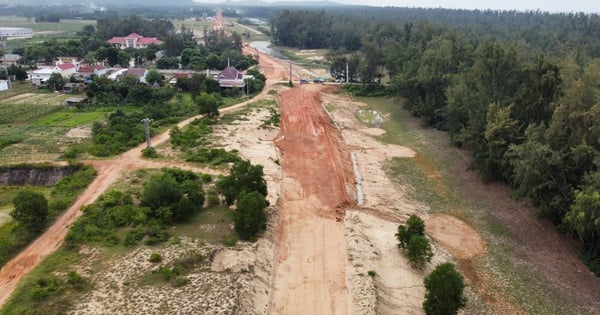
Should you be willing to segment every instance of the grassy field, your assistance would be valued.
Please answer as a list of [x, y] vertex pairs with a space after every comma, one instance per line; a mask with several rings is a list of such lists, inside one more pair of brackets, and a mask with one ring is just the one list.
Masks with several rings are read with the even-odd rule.
[[520, 241], [510, 236], [505, 225], [493, 216], [492, 209], [500, 203], [511, 202], [504, 189], [491, 194], [488, 188], [474, 176], [467, 177], [461, 174], [466, 172], [465, 160], [469, 160], [470, 153], [458, 149], [452, 146], [447, 135], [434, 129], [422, 127], [418, 118], [412, 117], [410, 113], [402, 109], [402, 101], [394, 98], [358, 98], [359, 101], [369, 104], [368, 108], [381, 112], [384, 117], [389, 113], [392, 118], [385, 121], [381, 127], [387, 131], [380, 139], [384, 142], [408, 146], [417, 152], [417, 157], [409, 159], [392, 159], [387, 166], [387, 172], [394, 181], [405, 187], [412, 187], [408, 191], [408, 197], [429, 207], [432, 213], [445, 213], [453, 215], [467, 222], [479, 232], [488, 244], [487, 255], [474, 263], [494, 277], [493, 283], [515, 303], [531, 314], [571, 314], [565, 300], [556, 292], [551, 292], [544, 284], [542, 279], [536, 272], [535, 267], [526, 263], [514, 254], [519, 251]]
[[56, 32], [63, 33], [72, 32], [74, 33], [81, 30], [86, 25], [96, 25], [96, 21], [92, 20], [81, 20], [61, 19], [60, 23], [50, 23], [44, 22], [36, 23], [34, 19], [28, 19], [24, 17], [10, 16], [0, 16], [0, 27], [16, 27], [29, 28], [34, 31], [34, 35], [38, 32]]
[[46, 22], [36, 23], [34, 19], [28, 19], [24, 17], [8, 16], [0, 16], [0, 27], [14, 27], [31, 28], [34, 32], [33, 38], [15, 39], [8, 40], [6, 48], [8, 52], [15, 48], [25, 47], [31, 44], [40, 43], [48, 39], [55, 38], [59, 39], [72, 37], [76, 36], [76, 32], [80, 31], [85, 25], [96, 25], [96, 21], [92, 20], [79, 20], [63, 19], [58, 23], [48, 23]]

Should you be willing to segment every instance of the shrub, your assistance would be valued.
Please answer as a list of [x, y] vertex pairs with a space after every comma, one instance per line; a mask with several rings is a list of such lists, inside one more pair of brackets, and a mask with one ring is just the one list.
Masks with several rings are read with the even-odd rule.
[[30, 233], [34, 235], [40, 232], [44, 229], [48, 215], [48, 203], [44, 195], [30, 190], [22, 190], [17, 193], [13, 200], [14, 210], [10, 212], [11, 217], [12, 217]]
[[402, 248], [406, 248], [411, 237], [411, 236], [416, 235], [424, 236], [425, 230], [424, 221], [418, 216], [413, 214], [409, 218], [406, 223], [406, 225], [399, 225], [398, 231], [395, 235], [399, 242], [398, 246]]
[[225, 198], [226, 203], [229, 205], [233, 204], [241, 193], [242, 192], [257, 192], [265, 196], [267, 195], [267, 187], [266, 182], [263, 177], [264, 175], [262, 165], [252, 165], [248, 160], [242, 160], [235, 163], [233, 167], [231, 168], [229, 176], [223, 177], [217, 183], [217, 188], [221, 191]]
[[452, 263], [446, 263], [438, 265], [424, 280], [424, 283], [426, 291], [425, 296], [425, 300], [423, 304], [423, 308], [428, 315], [449, 315], [456, 314], [460, 308], [465, 306], [466, 300], [463, 294], [464, 286], [464, 280], [461, 274], [457, 271]]
[[428, 240], [425, 236], [417, 235], [412, 235], [408, 243], [407, 250], [407, 254], [409, 261], [420, 269], [424, 268], [425, 264], [430, 262], [433, 254], [430, 244]]
[[158, 253], [155, 252], [151, 254], [149, 258], [149, 262], [156, 263], [158, 263], [162, 261], [163, 260], [162, 256]]
[[236, 204], [237, 208], [234, 214], [234, 229], [241, 239], [250, 240], [255, 239], [256, 235], [261, 231], [266, 229], [266, 223], [267, 219], [264, 210], [267, 206], [267, 202], [265, 198], [261, 193], [254, 191], [247, 193], [244, 190], [239, 196]]
[[406, 225], [399, 225], [398, 231], [395, 235], [399, 242], [398, 246], [406, 250], [408, 259], [412, 264], [420, 269], [423, 269], [426, 263], [430, 262], [433, 255], [432, 249], [428, 239], [425, 236], [425, 228], [424, 221], [416, 215], [411, 215], [407, 221]]

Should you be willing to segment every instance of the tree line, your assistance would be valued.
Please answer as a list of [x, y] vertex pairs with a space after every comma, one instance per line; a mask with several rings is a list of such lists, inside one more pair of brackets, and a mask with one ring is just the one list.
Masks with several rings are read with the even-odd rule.
[[[455, 145], [472, 151], [474, 158], [471, 166], [486, 181], [501, 181], [511, 186], [514, 197], [530, 199], [541, 217], [549, 219], [563, 230], [580, 238], [583, 244], [581, 258], [596, 274], [600, 274], [600, 140], [600, 60], [598, 56], [600, 22], [598, 15], [492, 12], [454, 12], [437, 23], [424, 20], [406, 21], [381, 21], [358, 17], [352, 32], [360, 37], [360, 48], [346, 47], [339, 43], [345, 33], [334, 33], [335, 25], [347, 21], [324, 11], [283, 11], [271, 21], [275, 42], [300, 48], [332, 48], [327, 58], [332, 62], [331, 74], [337, 78], [346, 76], [345, 65], [349, 64], [351, 80], [362, 82], [361, 92], [368, 93], [382, 91], [405, 98], [403, 106], [421, 119], [423, 124], [447, 131]], [[465, 21], [448, 22], [454, 15], [471, 17]], [[490, 36], [483, 27], [487, 23], [494, 26]], [[390, 84], [384, 87], [379, 84], [383, 79]]]

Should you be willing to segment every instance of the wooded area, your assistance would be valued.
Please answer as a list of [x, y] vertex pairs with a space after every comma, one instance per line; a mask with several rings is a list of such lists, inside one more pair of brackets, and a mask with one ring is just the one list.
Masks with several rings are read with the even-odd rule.
[[[595, 274], [600, 274], [600, 116], [600, 19], [597, 14], [551, 14], [540, 12], [512, 12], [429, 9], [375, 9], [369, 10], [351, 9], [333, 14], [323, 10], [281, 10], [270, 20], [274, 43], [303, 49], [331, 48], [327, 58], [332, 62], [331, 75], [337, 78], [345, 78], [347, 63], [350, 69], [350, 80], [363, 83], [363, 94], [382, 90], [379, 82], [386, 82], [385, 92], [406, 98], [405, 107], [421, 119], [423, 124], [447, 131], [455, 145], [473, 151], [473, 167], [485, 181], [502, 181], [511, 186], [514, 197], [530, 199], [541, 217], [551, 220], [563, 231], [577, 235], [584, 242], [581, 257]], [[373, 18], [377, 12], [381, 14], [378, 19]]]

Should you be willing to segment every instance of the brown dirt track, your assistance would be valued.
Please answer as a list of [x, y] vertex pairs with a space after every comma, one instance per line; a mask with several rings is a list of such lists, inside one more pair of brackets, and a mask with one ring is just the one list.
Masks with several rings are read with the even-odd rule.
[[352, 193], [354, 184], [350, 155], [338, 130], [334, 128], [318, 97], [318, 93], [324, 87], [313, 85], [302, 85], [285, 92], [280, 96], [281, 131], [275, 141], [282, 158], [283, 175], [279, 230], [278, 235], [274, 282], [274, 292], [271, 298], [270, 313], [277, 314], [348, 314], [351, 307], [345, 281], [346, 252], [345, 247], [344, 225], [338, 221], [343, 219], [343, 208], [353, 203]]

